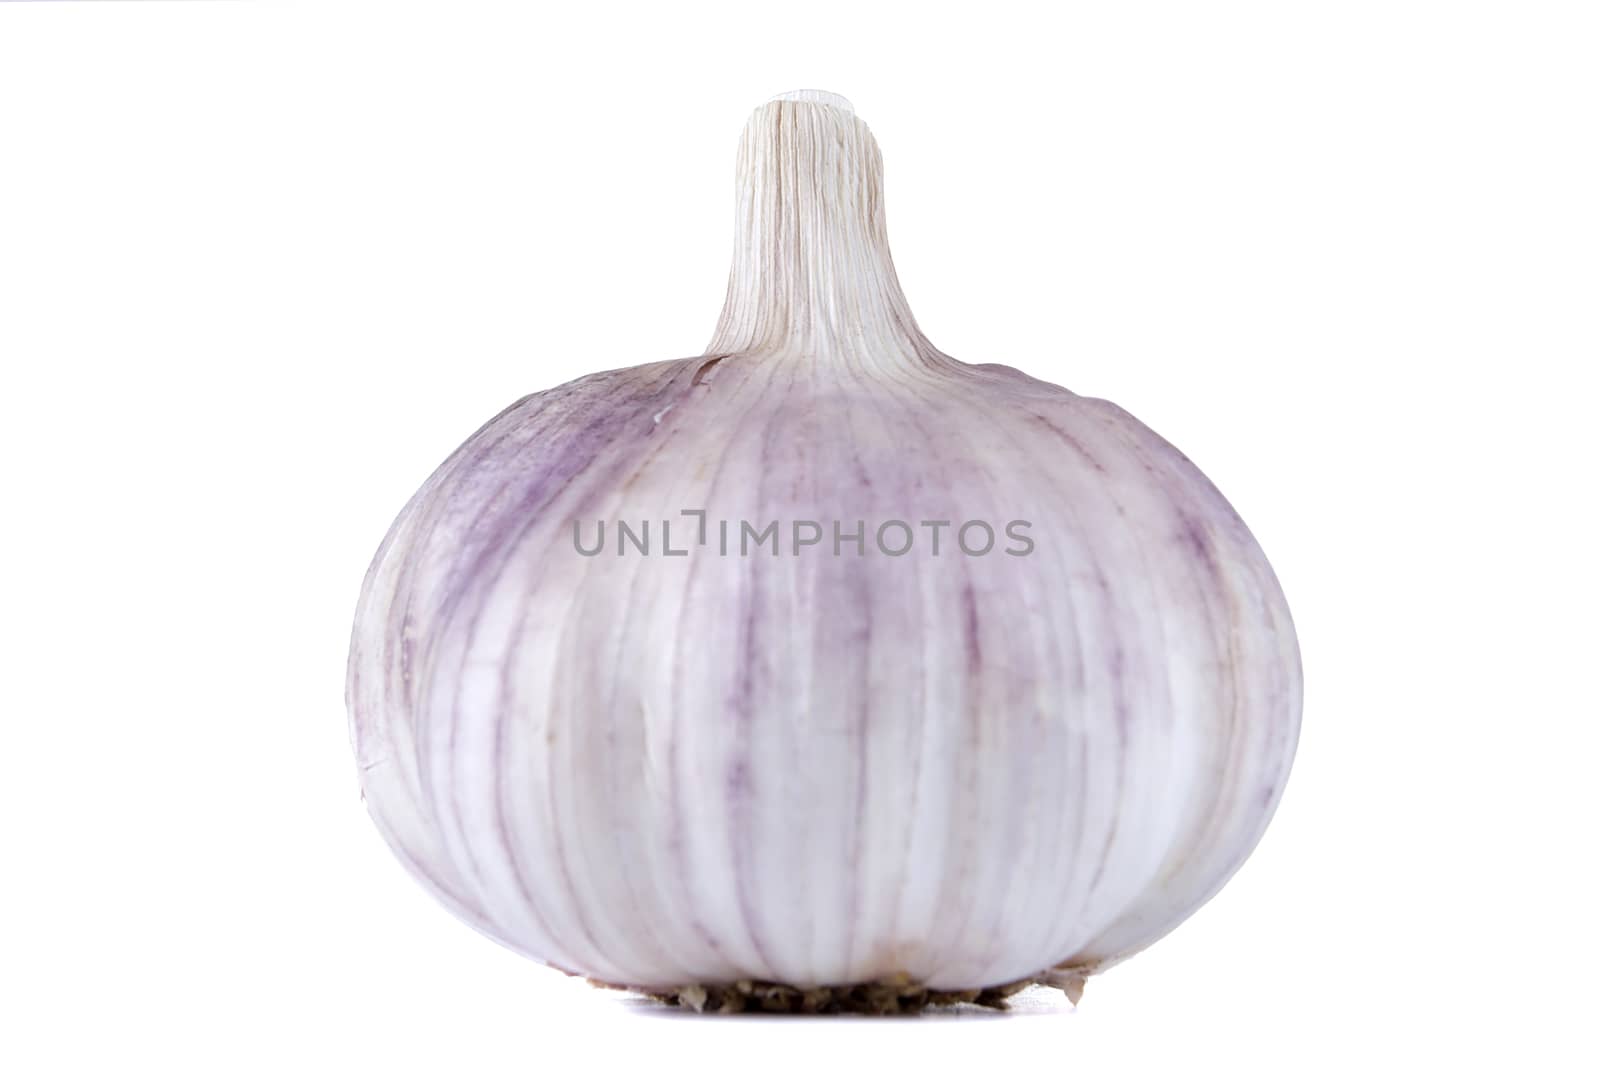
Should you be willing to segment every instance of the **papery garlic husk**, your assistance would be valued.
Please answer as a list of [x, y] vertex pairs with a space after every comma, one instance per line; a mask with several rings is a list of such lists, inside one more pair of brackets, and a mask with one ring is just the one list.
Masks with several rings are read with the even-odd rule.
[[[886, 242], [879, 150], [842, 98], [810, 92], [784, 95], [753, 113], [739, 146], [735, 253], [724, 311], [706, 355], [596, 374], [517, 401], [465, 442], [406, 505], [377, 553], [360, 598], [349, 665], [348, 703], [364, 798], [383, 836], [413, 873], [468, 924], [532, 958], [596, 981], [701, 1000], [720, 989], [880, 987], [971, 992], [1038, 978], [1078, 992], [1083, 978], [1158, 940], [1215, 893], [1252, 851], [1280, 799], [1298, 734], [1302, 681], [1291, 615], [1262, 550], [1219, 492], [1181, 453], [1122, 410], [995, 364], [969, 365], [942, 354], [919, 332], [897, 282]], [[775, 519], [778, 537], [744, 554], [741, 522], [759, 532]]]

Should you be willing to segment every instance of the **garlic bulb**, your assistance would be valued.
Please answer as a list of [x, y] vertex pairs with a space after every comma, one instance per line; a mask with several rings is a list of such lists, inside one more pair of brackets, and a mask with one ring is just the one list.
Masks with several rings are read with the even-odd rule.
[[1265, 556], [1221, 495], [1185, 457], [1122, 410], [994, 364], [969, 365], [942, 354], [919, 332], [897, 282], [886, 242], [880, 159], [873, 137], [840, 97], [810, 92], [784, 95], [753, 113], [739, 146], [735, 251], [725, 307], [706, 355], [592, 375], [516, 402], [466, 441], [410, 500], [379, 549], [361, 593], [349, 665], [348, 702], [365, 801], [384, 837], [410, 870], [472, 927], [537, 960], [606, 983], [660, 993], [697, 1007], [913, 1006], [948, 996], [991, 999], [1030, 979], [1067, 987], [1158, 940], [1220, 888], [1260, 838], [1284, 786], [1298, 732], [1301, 680], [1291, 617]]

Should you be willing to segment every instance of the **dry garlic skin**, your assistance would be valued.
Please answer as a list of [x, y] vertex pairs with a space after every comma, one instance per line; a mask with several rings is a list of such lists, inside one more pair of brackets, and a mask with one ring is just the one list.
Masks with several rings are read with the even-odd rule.
[[658, 991], [759, 981], [803, 988], [896, 982], [945, 991], [1081, 978], [1151, 943], [1215, 893], [1258, 841], [1282, 791], [1298, 731], [1301, 676], [1290, 614], [1265, 558], [1239, 517], [1188, 459], [1120, 409], [998, 366], [958, 363], [918, 333], [887, 256], [877, 155], [869, 133], [838, 99], [808, 93], [758, 110], [740, 145], [739, 233], [727, 306], [708, 355], [593, 375], [519, 401], [462, 445], [408, 503], [380, 549], [361, 592], [347, 692], [364, 796], [381, 832], [414, 873], [474, 927], [537, 960], [610, 983]]

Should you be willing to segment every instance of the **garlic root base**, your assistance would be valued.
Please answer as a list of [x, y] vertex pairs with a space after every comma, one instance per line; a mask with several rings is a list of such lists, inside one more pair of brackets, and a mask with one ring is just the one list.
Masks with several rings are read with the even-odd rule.
[[1002, 1011], [1007, 1010], [1007, 998], [1033, 985], [1046, 985], [1062, 989], [1075, 1006], [1082, 994], [1084, 979], [1075, 976], [1065, 985], [1056, 974], [1048, 972], [1035, 977], [982, 989], [960, 990], [931, 990], [899, 977], [871, 983], [803, 988], [765, 981], [743, 980], [726, 986], [687, 985], [668, 990], [633, 988], [590, 980], [596, 986], [639, 993], [669, 1005], [686, 1008], [698, 1013], [721, 1013], [912, 1015], [931, 1007], [970, 1004]]

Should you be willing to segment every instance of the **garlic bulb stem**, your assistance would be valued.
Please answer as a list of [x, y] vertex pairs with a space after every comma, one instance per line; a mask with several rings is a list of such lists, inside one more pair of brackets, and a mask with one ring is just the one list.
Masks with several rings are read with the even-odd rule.
[[947, 360], [920, 334], [899, 284], [890, 255], [885, 222], [881, 155], [872, 134], [841, 96], [811, 90], [781, 95], [751, 115], [741, 139], [737, 161], [735, 245], [726, 302], [707, 354], [715, 356], [762, 352], [805, 353], [808, 358], [885, 359], [913, 364]]
[[801, 89], [775, 95], [768, 103], [789, 102], [808, 103], [829, 106], [849, 114], [854, 114], [854, 105], [842, 95], [822, 90]]

